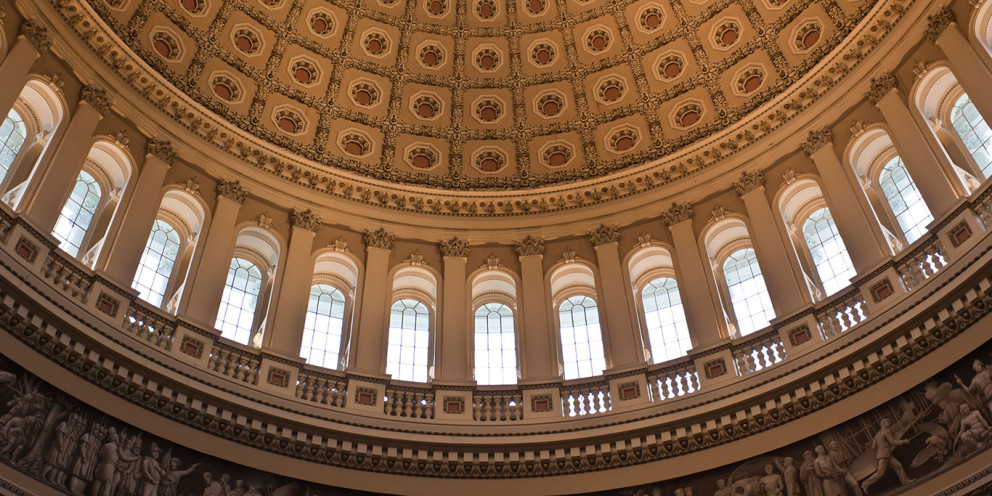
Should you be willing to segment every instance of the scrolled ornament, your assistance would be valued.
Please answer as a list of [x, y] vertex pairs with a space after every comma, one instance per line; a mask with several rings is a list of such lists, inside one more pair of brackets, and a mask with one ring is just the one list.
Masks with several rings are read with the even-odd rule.
[[158, 158], [167, 164], [171, 165], [175, 162], [176, 155], [171, 145], [171, 141], [154, 138], [150, 138], [146, 144], [146, 154], [154, 156]]
[[395, 241], [395, 235], [387, 232], [382, 228], [375, 231], [366, 231], [363, 237], [363, 242], [367, 247], [371, 247], [390, 250], [392, 249]]
[[826, 146], [832, 144], [832, 134], [830, 130], [824, 127], [818, 130], [811, 130], [808, 135], [806, 140], [801, 145], [802, 148], [807, 155], [812, 155], [819, 150]]
[[733, 187], [739, 196], [742, 196], [753, 191], [764, 187], [765, 180], [762, 172], [758, 171], [743, 171], [741, 177], [737, 182], [733, 183]]
[[518, 255], [521, 256], [542, 255], [544, 252], [544, 240], [540, 238], [535, 238], [529, 235], [528, 236], [515, 242], [515, 249]]
[[601, 225], [589, 233], [589, 239], [594, 246], [599, 246], [619, 241], [620, 233], [619, 228], [615, 225], [609, 225], [611, 226]]
[[39, 24], [32, 20], [26, 20], [21, 23], [19, 34], [22, 36], [39, 52], [48, 50], [52, 42], [48, 35], [47, 28]]
[[109, 112], [111, 107], [105, 90], [92, 86], [84, 86], [81, 90], [79, 100], [87, 103], [102, 116], [106, 116]]
[[467, 257], [469, 252], [469, 244], [467, 240], [461, 240], [456, 236], [451, 239], [440, 242], [440, 250], [443, 257]]
[[301, 228], [312, 232], [316, 232], [320, 224], [320, 218], [309, 208], [305, 210], [292, 209], [289, 218], [291, 226]]
[[244, 187], [240, 185], [240, 182], [236, 180], [232, 181], [222, 180], [217, 185], [216, 190], [218, 195], [232, 200], [238, 203], [242, 203], [246, 200], [247, 192]]
[[673, 203], [671, 207], [666, 211], [662, 213], [662, 219], [665, 224], [669, 226], [672, 226], [692, 219], [694, 213], [692, 204], [688, 203]]
[[896, 87], [897, 82], [895, 76], [890, 73], [884, 73], [877, 77], [872, 79], [870, 88], [866, 95], [868, 99], [871, 103], [876, 104]]
[[956, 22], [956, 15], [947, 7], [941, 9], [933, 15], [928, 16], [928, 25], [924, 33], [927, 39], [933, 42], [935, 42], [951, 23]]

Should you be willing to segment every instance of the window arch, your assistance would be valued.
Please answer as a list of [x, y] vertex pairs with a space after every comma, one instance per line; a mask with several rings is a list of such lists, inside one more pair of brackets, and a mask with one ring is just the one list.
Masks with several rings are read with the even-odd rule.
[[406, 298], [395, 301], [391, 306], [390, 315], [386, 370], [394, 379], [419, 382], [427, 382], [429, 377], [430, 319], [430, 313], [426, 304], [416, 299]]
[[968, 152], [975, 161], [984, 178], [992, 177], [992, 131], [966, 93], [962, 93], [955, 102], [950, 113], [950, 121], [952, 126], [957, 133]]
[[601, 374], [606, 367], [605, 356], [597, 302], [592, 297], [585, 295], [575, 295], [564, 300], [558, 306], [559, 330], [562, 348], [563, 374], [564, 380], [589, 377]]
[[72, 190], [63, 207], [52, 233], [54, 237], [60, 241], [60, 247], [71, 256], [76, 256], [82, 247], [87, 233], [100, 205], [103, 191], [95, 178], [88, 172], [83, 169], [79, 174]]
[[480, 305], [475, 313], [474, 334], [474, 363], [475, 377], [478, 384], [483, 385], [514, 384], [517, 379], [517, 363], [514, 320], [514, 312], [507, 304], [493, 302]]
[[346, 306], [345, 294], [337, 288], [328, 284], [317, 283], [311, 286], [308, 307], [305, 322], [301, 349], [300, 354], [308, 363], [318, 366], [332, 368], [337, 368], [340, 356], [342, 342], [343, 328]]
[[926, 233], [926, 227], [933, 219], [929, 209], [902, 161], [901, 156], [892, 158], [882, 166], [878, 179], [879, 186], [902, 232], [910, 244]]
[[638, 303], [640, 317], [652, 361], [657, 363], [675, 359], [685, 355], [692, 347], [692, 343], [677, 282], [675, 278], [674, 264], [669, 250], [659, 245], [651, 244], [638, 249], [629, 257], [628, 269], [635, 296], [639, 295]]
[[734, 216], [715, 222], [703, 232], [704, 245], [712, 261], [722, 301], [729, 320], [737, 330], [737, 337], [743, 336], [768, 326], [775, 313], [759, 263], [751, 243], [747, 226], [741, 218]]
[[262, 288], [262, 273], [256, 264], [244, 258], [234, 257], [231, 262], [215, 326], [222, 332], [222, 336], [242, 344], [249, 344], [254, 328], [255, 313]]
[[12, 166], [16, 157], [23, 146], [27, 135], [27, 129], [21, 116], [16, 110], [11, 109], [7, 116], [0, 125], [0, 157], [0, 182], [4, 179]]
[[139, 291], [141, 297], [151, 304], [160, 307], [167, 293], [169, 283], [180, 252], [181, 243], [178, 231], [169, 223], [158, 218], [154, 223], [139, 263], [132, 287]]

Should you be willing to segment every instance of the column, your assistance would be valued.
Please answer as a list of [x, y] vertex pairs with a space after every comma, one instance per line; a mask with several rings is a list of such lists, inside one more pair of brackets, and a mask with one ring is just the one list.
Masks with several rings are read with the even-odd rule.
[[609, 354], [611, 368], [620, 368], [644, 363], [644, 344], [631, 316], [627, 289], [623, 277], [624, 269], [619, 256], [619, 229], [615, 226], [602, 225], [589, 233], [590, 240], [594, 246], [596, 253], [604, 299], [603, 303], [606, 315], [605, 336]]
[[385, 352], [388, 336], [387, 320], [389, 313], [388, 293], [392, 284], [387, 278], [389, 267], [389, 257], [395, 241], [395, 236], [381, 228], [375, 231], [367, 231], [363, 238], [366, 248], [367, 256], [361, 306], [358, 323], [352, 337], [352, 352], [354, 357], [351, 368], [366, 372], [383, 373], [385, 365]]
[[309, 209], [303, 210], [294, 209], [290, 214], [291, 231], [284, 266], [277, 272], [281, 280], [277, 297], [272, 299], [274, 307], [266, 323], [266, 329], [263, 335], [263, 344], [278, 353], [294, 357], [299, 356], [306, 316], [308, 310], [310, 289], [313, 278], [313, 260], [311, 255], [316, 232], [320, 225], [320, 218]]
[[521, 265], [522, 301], [520, 302], [523, 334], [521, 341], [523, 346], [522, 352], [523, 364], [522, 376], [526, 379], [547, 379], [560, 377], [558, 354], [555, 348], [549, 316], [550, 304], [547, 299], [544, 275], [543, 262], [544, 240], [529, 236], [515, 242], [515, 248]]
[[811, 132], [802, 146], [814, 163], [820, 176], [822, 184], [821, 190], [840, 235], [843, 240], [856, 272], [862, 274], [892, 254], [880, 224], [866, 198], [855, 189], [844, 166], [833, 148], [832, 135], [827, 128]]
[[47, 29], [31, 20], [26, 20], [21, 23], [19, 35], [4, 59], [0, 65], [0, 109], [4, 118], [13, 106], [26, 83], [34, 62], [39, 57], [41, 52], [49, 50], [51, 43], [47, 34]]
[[725, 326], [724, 312], [713, 299], [706, 281], [708, 277], [692, 225], [693, 209], [690, 203], [673, 204], [672, 207], [661, 215], [672, 235], [675, 253], [674, 257], [679, 276], [678, 287], [694, 349], [705, 347], [725, 338], [727, 332]]
[[184, 293], [178, 314], [187, 316], [192, 321], [213, 329], [215, 325], [221, 297], [223, 293], [237, 236], [236, 232], [238, 213], [248, 194], [238, 181], [221, 180], [217, 186], [217, 200], [206, 236], [201, 235], [198, 243], [201, 247], [201, 254], [196, 267], [191, 267], [187, 281], [188, 290]]
[[734, 183], [734, 188], [745, 204], [751, 224], [750, 238], [756, 254], [776, 315], [783, 316], [803, 306], [811, 301], [804, 277], [798, 273], [796, 259], [786, 250], [786, 241], [779, 230], [782, 220], [773, 213], [765, 194], [763, 173], [759, 172], [744, 172], [738, 182]]
[[891, 74], [884, 74], [873, 80], [867, 98], [879, 108], [891, 132], [891, 138], [902, 159], [934, 218], [939, 219], [958, 201], [955, 189], [944, 170], [951, 170], [953, 166], [942, 149], [937, 153], [927, 143], [927, 138], [916, 124], [913, 115], [896, 86], [896, 78]]
[[934, 15], [929, 17], [929, 23], [926, 33], [927, 38], [932, 41], [940, 48], [947, 58], [953, 73], [987, 123], [992, 121], [992, 92], [987, 91], [992, 82], [992, 77], [966, 37], [961, 33], [956, 22], [954, 13], [947, 8], [943, 8]]
[[24, 214], [34, 222], [39, 229], [50, 230], [55, 224], [65, 201], [73, 187], [92, 146], [94, 133], [98, 124], [109, 111], [110, 107], [105, 91], [88, 86], [82, 89], [79, 104], [65, 132], [50, 158], [42, 157], [43, 161], [47, 162], [45, 170], [39, 170], [37, 178], [33, 179], [24, 206]]
[[153, 138], [146, 143], [146, 155], [143, 167], [130, 195], [130, 201], [123, 208], [122, 221], [112, 228], [106, 235], [106, 242], [94, 268], [104, 271], [108, 277], [126, 287], [131, 285], [146, 244], [148, 235], [159, 211], [161, 198], [161, 192], [165, 178], [175, 158], [170, 142]]
[[436, 340], [438, 351], [435, 355], [437, 378], [446, 381], [468, 381], [473, 379], [472, 350], [472, 341], [473, 331], [470, 327], [468, 317], [467, 258], [469, 251], [469, 242], [455, 237], [440, 243], [440, 249], [443, 259], [443, 293], [441, 325]]

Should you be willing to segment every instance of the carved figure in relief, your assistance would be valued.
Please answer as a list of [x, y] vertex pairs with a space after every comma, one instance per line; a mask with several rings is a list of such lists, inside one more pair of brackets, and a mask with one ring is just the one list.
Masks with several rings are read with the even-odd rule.
[[263, 496], [255, 486], [249, 486], [247, 491], [244, 496]]
[[961, 404], [960, 409], [961, 416], [960, 423], [960, 432], [958, 436], [958, 440], [967, 453], [984, 445], [988, 440], [991, 432], [989, 424], [982, 416], [978, 410], [972, 410], [968, 404]]
[[816, 457], [814, 463], [814, 471], [817, 478], [821, 481], [822, 487], [823, 496], [846, 496], [846, 492], [843, 482], [843, 471], [836, 467], [831, 458], [827, 455], [825, 447], [818, 444], [815, 448]]
[[983, 403], [985, 408], [992, 413], [992, 372], [987, 365], [977, 358], [973, 362], [972, 367], [976, 374], [967, 388], [970, 393], [974, 395]]
[[781, 475], [774, 473], [774, 467], [770, 464], [765, 466], [765, 476], [761, 477], [760, 482], [765, 496], [782, 496], [785, 487]]
[[116, 464], [114, 477], [111, 485], [115, 490], [115, 496], [136, 496], [137, 487], [140, 476], [140, 450], [141, 444], [140, 435], [125, 437], [124, 442], [118, 448], [118, 459]]
[[77, 444], [85, 429], [85, 424], [81, 416], [76, 413], [71, 413], [68, 417], [61, 421], [56, 428], [54, 437], [45, 456], [45, 462], [42, 475], [46, 480], [60, 487], [66, 487], [68, 478], [68, 467], [70, 460], [76, 449]]
[[822, 482], [816, 473], [814, 455], [812, 451], [806, 450], [803, 454], [804, 460], [799, 470], [800, 478], [803, 484], [804, 491], [807, 496], [824, 496], [823, 486]]
[[861, 496], [862, 492], [860, 488], [857, 480], [850, 471], [850, 465], [853, 458], [846, 448], [841, 447], [837, 441], [831, 441], [828, 445], [828, 455], [836, 468], [841, 471], [840, 477], [844, 483], [848, 485], [852, 493], [856, 496]]
[[874, 437], [870, 447], [875, 450], [876, 468], [873, 474], [863, 481], [861, 485], [863, 491], [868, 494], [868, 488], [882, 478], [890, 466], [903, 486], [912, 483], [915, 479], [910, 479], [900, 461], [891, 455], [896, 446], [908, 444], [908, 440], [899, 439], [893, 431], [891, 419], [883, 418], [880, 422], [880, 428]]
[[227, 492], [227, 496], [245, 496], [247, 489], [244, 484], [243, 480], [236, 480], [233, 488]]
[[91, 491], [91, 496], [112, 496], [113, 486], [113, 481], [116, 471], [116, 467], [119, 456], [119, 437], [115, 429], [112, 426], [108, 431], [105, 442], [98, 452], [98, 462], [95, 471], [93, 483]]
[[713, 496], [731, 496], [732, 492], [731, 488], [727, 487], [725, 479], [720, 478], [722, 479], [718, 479], [716, 483], [718, 488], [716, 492], [715, 492]]
[[100, 440], [104, 435], [104, 425], [96, 423], [91, 426], [90, 430], [81, 436], [78, 443], [78, 447], [75, 460], [72, 467], [69, 488], [73, 494], [82, 496], [89, 481], [93, 480], [94, 471], [96, 466], [97, 458], [97, 452], [100, 446]]
[[226, 493], [220, 481], [215, 480], [210, 472], [204, 472], [203, 477], [207, 487], [204, 489], [203, 496], [226, 496]]
[[159, 488], [158, 496], [177, 496], [177, 488], [180, 481], [185, 477], [191, 474], [199, 468], [201, 464], [197, 463], [186, 469], [180, 469], [181, 465], [181, 460], [176, 457], [170, 457], [167, 464], [168, 468]]
[[34, 434], [41, 426], [42, 418], [40, 414], [36, 414], [23, 417], [17, 416], [8, 419], [10, 420], [0, 428], [0, 458], [9, 459], [13, 464], [20, 460], [22, 454], [32, 439]]
[[167, 471], [160, 463], [159, 458], [161, 454], [161, 450], [156, 443], [151, 443], [148, 455], [142, 458], [140, 467], [141, 471], [141, 489], [140, 496], [157, 496], [160, 482]]
[[797, 496], [799, 491], [799, 486], [798, 471], [795, 465], [792, 457], [783, 457], [785, 458], [775, 460], [776, 467], [782, 474], [785, 486], [787, 496]]

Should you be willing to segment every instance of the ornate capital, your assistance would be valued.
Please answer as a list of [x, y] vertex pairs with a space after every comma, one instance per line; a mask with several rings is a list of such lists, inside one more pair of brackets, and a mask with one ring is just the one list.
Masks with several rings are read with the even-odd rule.
[[375, 231], [366, 231], [363, 237], [363, 241], [366, 246], [390, 250], [392, 249], [395, 241], [395, 235], [387, 232], [381, 228]]
[[148, 139], [146, 146], [146, 153], [149, 155], [155, 156], [167, 164], [172, 165], [176, 157], [171, 145], [171, 141], [155, 138]]
[[237, 180], [233, 181], [221, 180], [217, 185], [216, 190], [218, 195], [235, 201], [240, 204], [244, 202], [246, 198], [247, 192], [240, 184]]
[[515, 243], [515, 249], [518, 255], [519, 256], [542, 255], [544, 251], [544, 240], [539, 238], [535, 238], [529, 235], [521, 240], [517, 240]]
[[825, 127], [818, 130], [811, 130], [806, 140], [800, 145], [807, 155], [812, 155], [819, 150], [827, 146], [832, 144], [832, 134], [830, 130]]
[[461, 240], [456, 236], [449, 240], [442, 241], [440, 244], [440, 250], [443, 257], [467, 257], [469, 252], [469, 244], [467, 240]]
[[312, 232], [316, 232], [320, 224], [320, 218], [309, 209], [303, 210], [293, 209], [290, 213], [289, 217], [291, 226], [301, 228]]
[[895, 76], [890, 73], [884, 73], [876, 78], [872, 79], [870, 88], [867, 94], [867, 98], [871, 103], [876, 104], [884, 97], [896, 87], [897, 82]]
[[620, 231], [616, 225], [601, 225], [589, 233], [589, 238], [594, 246], [599, 246], [610, 243], [617, 242], [620, 236]]
[[79, 100], [87, 103], [95, 109], [102, 117], [109, 113], [111, 107], [108, 99], [106, 95], [106, 91], [93, 86], [85, 86], [81, 89]]
[[943, 8], [933, 15], [928, 16], [928, 25], [925, 31], [925, 35], [930, 41], [935, 42], [950, 24], [956, 21], [955, 14], [949, 8]]
[[740, 180], [732, 184], [738, 195], [742, 196], [753, 191], [764, 187], [765, 182], [763, 173], [759, 171], [743, 171]]
[[673, 203], [671, 207], [666, 211], [662, 213], [662, 220], [666, 225], [671, 226], [686, 221], [691, 220], [693, 216], [693, 208], [691, 203]]
[[47, 28], [31, 20], [26, 20], [21, 23], [19, 34], [25, 38], [37, 51], [44, 51], [49, 49], [51, 45], [51, 41], [47, 33]]

